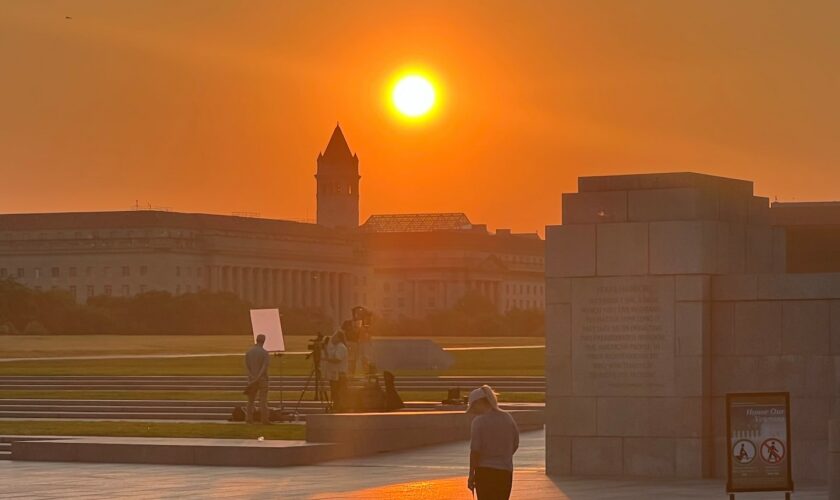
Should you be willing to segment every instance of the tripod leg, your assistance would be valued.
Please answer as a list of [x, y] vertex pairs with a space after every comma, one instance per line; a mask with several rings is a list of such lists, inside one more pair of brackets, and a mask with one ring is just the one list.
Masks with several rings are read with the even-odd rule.
[[296, 410], [299, 411], [300, 405], [308, 388], [314, 374], [315, 374], [315, 370], [313, 368], [313, 370], [309, 375], [303, 389], [302, 390], [297, 403]]

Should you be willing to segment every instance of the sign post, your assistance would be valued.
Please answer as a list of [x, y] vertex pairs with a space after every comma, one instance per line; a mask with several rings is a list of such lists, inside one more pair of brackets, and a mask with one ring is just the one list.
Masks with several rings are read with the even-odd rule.
[[727, 461], [727, 492], [732, 500], [737, 492], [761, 492], [776, 491], [785, 492], [785, 498], [789, 500], [793, 487], [791, 472], [790, 413], [789, 392], [776, 393], [735, 393], [726, 395], [727, 441], [728, 446]]

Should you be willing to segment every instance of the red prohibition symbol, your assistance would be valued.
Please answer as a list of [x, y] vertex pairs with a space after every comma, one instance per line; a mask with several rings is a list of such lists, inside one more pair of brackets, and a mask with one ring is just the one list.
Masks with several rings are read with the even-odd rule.
[[761, 444], [760, 451], [760, 456], [765, 463], [773, 465], [778, 464], [784, 459], [785, 453], [785, 446], [779, 439], [771, 438], [766, 440]]

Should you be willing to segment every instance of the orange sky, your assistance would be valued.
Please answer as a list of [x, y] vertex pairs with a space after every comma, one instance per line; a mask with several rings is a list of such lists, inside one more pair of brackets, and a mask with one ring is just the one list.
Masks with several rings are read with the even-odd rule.
[[[360, 158], [363, 219], [372, 213], [463, 211], [475, 222], [529, 232], [560, 221], [560, 192], [575, 191], [577, 175], [691, 170], [755, 180], [757, 193], [787, 200], [839, 199], [840, 38], [835, 34], [840, 2], [739, 1], [481, 2], [149, 1], [136, 2], [4, 0], [0, 12], [0, 212], [15, 212], [128, 209], [137, 200], [182, 211], [257, 212], [266, 217], [315, 218], [314, 162], [339, 119], [351, 146]], [[410, 64], [429, 69], [445, 93], [438, 117], [419, 126], [395, 119], [384, 104], [385, 87], [392, 75]]]

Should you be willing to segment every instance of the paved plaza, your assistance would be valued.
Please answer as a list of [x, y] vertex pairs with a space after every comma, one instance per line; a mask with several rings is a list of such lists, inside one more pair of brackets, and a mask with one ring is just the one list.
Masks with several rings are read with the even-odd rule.
[[[36, 499], [59, 498], [124, 498], [128, 499], [163, 498], [241, 498], [260, 499], [277, 498], [326, 500], [341, 499], [470, 499], [471, 495], [465, 487], [467, 443], [461, 442], [415, 450], [331, 462], [321, 465], [278, 468], [261, 468], [55, 463], [0, 461], [0, 497]], [[512, 498], [535, 500], [540, 499], [702, 499], [725, 498], [722, 482], [713, 480], [641, 482], [637, 481], [582, 479], [549, 479], [544, 474], [544, 434], [539, 431], [523, 433], [521, 447], [516, 456], [517, 471]], [[827, 498], [825, 488], [802, 485], [793, 498], [813, 500]], [[747, 500], [783, 498], [780, 494], [750, 494], [737, 497]]]

